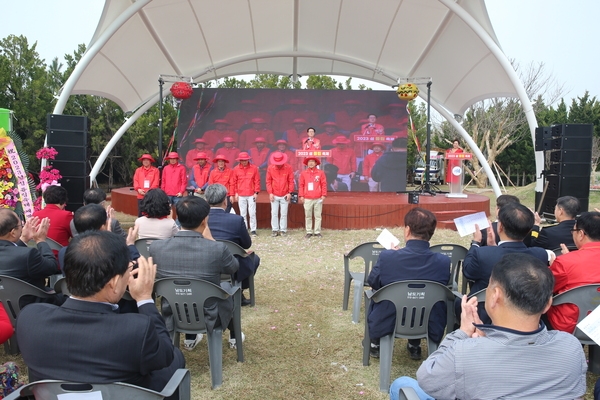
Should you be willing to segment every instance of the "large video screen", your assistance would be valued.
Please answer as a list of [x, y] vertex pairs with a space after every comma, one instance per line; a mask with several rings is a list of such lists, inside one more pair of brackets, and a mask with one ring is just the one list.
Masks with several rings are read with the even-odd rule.
[[325, 171], [331, 191], [404, 191], [406, 187], [406, 154], [408, 119], [405, 101], [400, 101], [393, 90], [386, 91], [249, 89], [196, 89], [190, 98], [182, 101], [177, 131], [178, 151], [188, 168], [192, 167], [199, 152], [204, 152], [211, 163], [215, 156], [223, 155], [229, 161], [228, 166], [232, 168], [236, 165], [239, 152], [248, 152], [264, 177], [267, 168], [273, 160], [272, 153], [278, 151], [283, 153], [297, 175], [305, 167], [303, 162], [306, 156], [319, 157], [320, 167]]

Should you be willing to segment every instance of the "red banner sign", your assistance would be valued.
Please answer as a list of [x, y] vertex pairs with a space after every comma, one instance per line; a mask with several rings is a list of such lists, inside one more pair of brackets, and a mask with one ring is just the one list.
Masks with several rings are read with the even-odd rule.
[[355, 142], [391, 142], [397, 138], [399, 137], [397, 136], [375, 135], [354, 135], [353, 138]]
[[470, 153], [452, 153], [448, 152], [447, 154], [446, 152], [446, 159], [472, 159], [472, 154]]
[[317, 158], [326, 157], [330, 157], [331, 155], [331, 150], [296, 150], [296, 157], [303, 157], [301, 158], [310, 157], [319, 157]]

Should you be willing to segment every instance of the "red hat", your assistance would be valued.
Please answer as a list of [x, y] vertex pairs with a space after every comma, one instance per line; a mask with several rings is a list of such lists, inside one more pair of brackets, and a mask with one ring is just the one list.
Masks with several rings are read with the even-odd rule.
[[326, 127], [328, 126], [332, 126], [337, 127], [337, 124], [335, 122], [331, 121], [327, 121], [322, 124], [322, 126]]
[[266, 139], [262, 137], [257, 137], [254, 141], [254, 143], [260, 142], [265, 143], [266, 143]]
[[294, 124], [298, 123], [307, 124], [307, 121], [305, 119], [301, 118], [297, 118], [292, 121], [293, 125]]
[[273, 152], [270, 156], [270, 163], [276, 165], [282, 165], [286, 163], [288, 159], [288, 158], [287, 154], [281, 152], [275, 151], [277, 152]]
[[252, 118], [250, 122], [254, 124], [264, 124], [267, 122], [262, 118]]
[[251, 159], [250, 155], [246, 152], [240, 152], [238, 156], [238, 158], [236, 158], [236, 161], [241, 161], [245, 160], [247, 161]]
[[300, 105], [307, 104], [307, 102], [305, 100], [301, 99], [290, 99], [288, 102], [288, 104], [295, 104]]
[[283, 144], [288, 145], [288, 142], [286, 140], [282, 139], [279, 140], [278, 141], [277, 139], [276, 144]]
[[194, 143], [200, 143], [207, 144], [207, 143], [203, 138], [199, 138], [195, 140]]
[[151, 162], [155, 162], [154, 158], [149, 154], [144, 154], [137, 160], [142, 161], [145, 159], [147, 159], [151, 161]]
[[198, 152], [196, 156], [193, 160], [196, 161], [202, 159], [208, 159], [208, 157], [206, 153], [204, 152]]
[[256, 104], [259, 103], [255, 100], [253, 99], [244, 99], [246, 100], [241, 100], [241, 104]]
[[347, 105], [361, 105], [362, 103], [360, 101], [356, 100], [347, 100], [342, 104]]
[[308, 165], [308, 161], [310, 160], [314, 160], [316, 161], [316, 165], [320, 165], [320, 160], [316, 157], [312, 156], [308, 156], [310, 157], [305, 158], [303, 162], [304, 165]]
[[180, 158], [177, 152], [171, 152], [164, 158], [168, 160], [169, 159], [178, 159]]
[[225, 156], [221, 154], [222, 155], [218, 155], [213, 159], [213, 163], [215, 163], [215, 164], [220, 160], [224, 161], [225, 163], [229, 163], [229, 161]]
[[227, 143], [233, 143], [236, 141], [233, 138], [228, 136], [229, 137], [224, 137], [222, 141], [222, 142]]
[[370, 147], [372, 150], [375, 146], [379, 146], [383, 149], [382, 150], [386, 148], [386, 145], [384, 143], [380, 142], [373, 142]]
[[230, 123], [225, 119], [216, 119], [214, 122], [214, 124], [225, 124], [230, 125]]
[[342, 135], [338, 136], [331, 142], [334, 144], [348, 144], [352, 142], [347, 138], [344, 136], [340, 136]]

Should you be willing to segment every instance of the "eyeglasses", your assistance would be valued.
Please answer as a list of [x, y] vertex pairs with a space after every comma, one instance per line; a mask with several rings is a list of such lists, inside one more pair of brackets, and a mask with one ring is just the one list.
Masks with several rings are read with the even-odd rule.
[[574, 228], [570, 230], [571, 232], [582, 231], [582, 229], [578, 228]]

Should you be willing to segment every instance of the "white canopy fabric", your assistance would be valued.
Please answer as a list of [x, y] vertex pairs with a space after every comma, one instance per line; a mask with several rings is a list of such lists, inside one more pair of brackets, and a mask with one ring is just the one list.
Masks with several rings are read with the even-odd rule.
[[[199, 83], [227, 76], [268, 73], [291, 76], [318, 74], [358, 77], [388, 85], [396, 84], [399, 78], [423, 77], [432, 78], [431, 104], [445, 116], [461, 115], [474, 102], [491, 97], [508, 96], [521, 98], [532, 132], [536, 125], [530, 103], [518, 78], [501, 50], [487, 13], [484, 0], [106, 0], [101, 19], [85, 54], [64, 87], [54, 112], [61, 113], [70, 94], [92, 94], [112, 99], [126, 111], [143, 111], [157, 101], [159, 75], [178, 75], [188, 77]], [[464, 129], [451, 121], [484, 164], [485, 160]], [[92, 175], [96, 172], [114, 145], [112, 140], [97, 162]], [[497, 193], [499, 189], [488, 166], [486, 170]], [[126, 123], [113, 139], [118, 140], [130, 124]], [[427, 91], [422, 85], [421, 96]]]
[[[153, 0], [122, 24], [93, 58], [73, 88], [72, 94], [93, 94], [112, 99], [126, 111], [133, 111], [158, 92], [157, 78], [160, 74], [188, 76], [199, 82], [235, 75], [270, 73], [282, 75], [305, 75], [318, 74], [352, 76], [390, 85], [404, 77], [432, 77], [432, 99], [453, 113], [462, 114], [468, 106], [481, 99], [499, 96], [517, 96], [516, 92], [507, 74], [486, 45], [463, 20], [437, 0]], [[120, 0], [107, 0], [96, 31], [88, 47], [93, 47], [134, 1]], [[498, 45], [483, 0], [461, 0], [456, 3], [470, 14]]]

